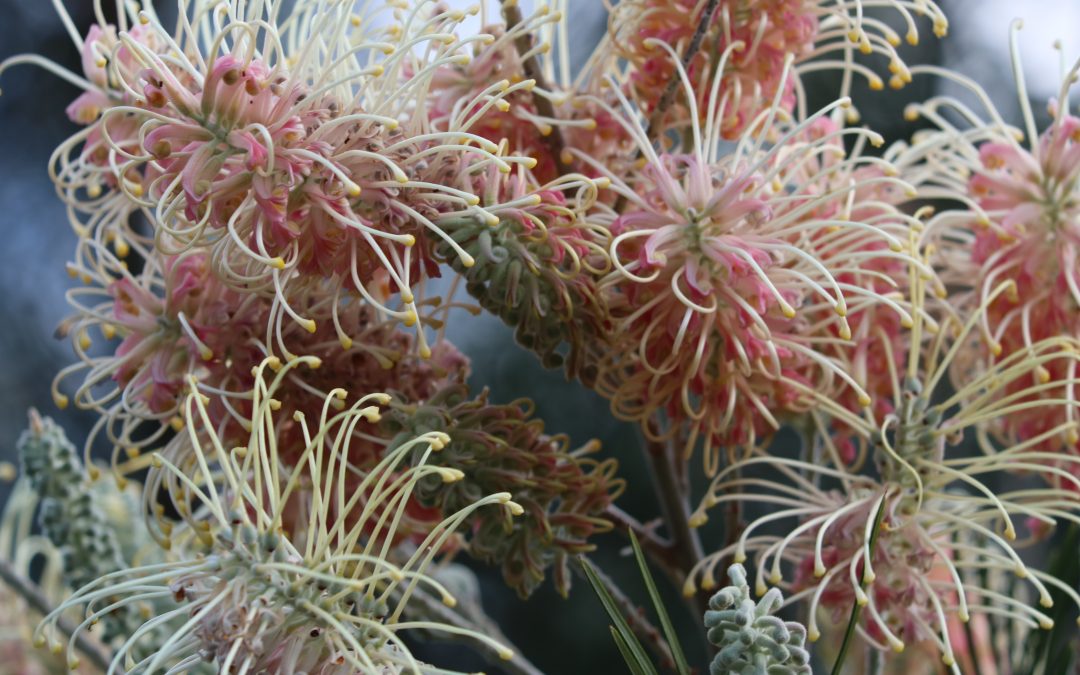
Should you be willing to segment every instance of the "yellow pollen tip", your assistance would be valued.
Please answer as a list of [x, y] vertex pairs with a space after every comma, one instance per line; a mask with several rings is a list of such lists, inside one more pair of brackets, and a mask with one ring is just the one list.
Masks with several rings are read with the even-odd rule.
[[794, 318], [796, 315], [796, 311], [789, 305], [785, 304], [781, 308], [783, 315], [787, 318]]
[[736, 563], [741, 564], [745, 562], [747, 558], [746, 554], [741, 551], [737, 551], [734, 556], [733, 561]]
[[539, 162], [535, 158], [531, 157], [527, 157], [522, 163], [526, 168], [531, 169], [535, 168]]
[[410, 234], [404, 236], [402, 242], [406, 247], [410, 247], [414, 246], [416, 241], [414, 236]]
[[880, 91], [884, 89], [884, 82], [880, 77], [874, 76], [869, 81], [869, 85], [870, 89], [876, 91]]
[[422, 359], [427, 359], [431, 358], [432, 354], [431, 350], [428, 346], [424, 345], [419, 350], [419, 354]]
[[361, 187], [354, 182], [350, 181], [346, 183], [346, 187], [347, 191], [350, 196], [355, 197], [360, 195], [362, 191]]
[[905, 648], [905, 644], [899, 641], [891, 642], [891, 646], [894, 652], [898, 654], [903, 652]]
[[481, 200], [477, 195], [471, 195], [465, 199], [466, 203], [470, 206], [475, 206], [479, 204]]
[[[696, 586], [690, 578], [684, 584], [681, 590], [683, 596], [687, 598], [691, 597], [695, 594], [697, 590]], [[1080, 624], [1080, 618], [1078, 618], [1078, 624]]]
[[352, 347], [353, 341], [350, 337], [346, 336], [342, 336], [338, 339], [343, 349], [348, 350]]
[[17, 470], [13, 463], [4, 461], [6, 462], [0, 462], [0, 481], [7, 482], [13, 481], [17, 475]]
[[851, 330], [849, 326], [845, 324], [840, 328], [839, 335], [841, 339], [846, 341], [851, 339], [852, 335]]
[[820, 578], [824, 576], [827, 572], [826, 568], [822, 566], [815, 565], [813, 572], [815, 578]]
[[913, 46], [918, 45], [919, 39], [917, 32], [911, 31], [906, 34], [905, 38], [908, 43]]
[[112, 324], [106, 323], [99, 326], [103, 337], [107, 340], [112, 340], [116, 335], [116, 328]]
[[58, 409], [62, 410], [66, 408], [69, 404], [69, 400], [67, 396], [56, 392], [53, 396], [54, 403]]
[[184, 420], [180, 416], [175, 416], [170, 419], [169, 424], [171, 428], [175, 431], [179, 432], [184, 428], [185, 424]]
[[[863, 393], [858, 396], [858, 401], [859, 405], [865, 408], [871, 406], [872, 400], [869, 396]], [[872, 574], [868, 576], [872, 576]]]
[[508, 501], [506, 505], [511, 515], [515, 516], [519, 516], [524, 514], [525, 510], [521, 505], [516, 502], [512, 501]]
[[270, 262], [271, 266], [279, 270], [285, 269], [286, 264], [283, 258], [279, 257], [275, 257]]
[[690, 518], [688, 522], [689, 527], [694, 529], [698, 528], [702, 526], [708, 522], [708, 516], [703, 513], [694, 513]]
[[506, 661], [512, 660], [515, 654], [514, 651], [505, 648], [501, 648], [498, 653], [500, 659]]
[[1042, 629], [1046, 630], [1050, 630], [1054, 627], [1054, 622], [1050, 619], [1040, 619], [1039, 624]]
[[301, 325], [310, 333], [315, 333], [317, 329], [317, 325], [315, 321], [311, 319], [306, 319], [301, 322]]
[[475, 264], [475, 259], [469, 254], [466, 253], [461, 256], [461, 261], [463, 266], [467, 268], [472, 268]]

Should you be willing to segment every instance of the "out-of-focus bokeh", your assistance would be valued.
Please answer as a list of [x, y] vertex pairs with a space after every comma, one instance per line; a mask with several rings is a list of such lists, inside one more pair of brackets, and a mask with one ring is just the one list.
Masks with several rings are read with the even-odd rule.
[[[15, 439], [26, 424], [26, 410], [33, 406], [61, 422], [75, 440], [85, 435], [94, 416], [77, 410], [55, 411], [48, 386], [56, 371], [73, 360], [69, 344], [54, 338], [54, 331], [67, 312], [63, 293], [75, 283], [63, 270], [76, 241], [46, 173], [51, 151], [77, 129], [65, 117], [64, 108], [78, 93], [75, 88], [41, 69], [23, 65], [4, 74], [0, 99], [0, 460], [13, 460]], [[953, 21], [950, 38], [939, 42], [929, 33], [918, 48], [906, 48], [905, 57], [912, 62], [931, 62], [950, 67], [983, 83], [1007, 119], [1016, 119], [1018, 111], [1008, 48], [1010, 20], [1023, 16], [1026, 26], [1019, 39], [1025, 77], [1036, 109], [1041, 111], [1060, 85], [1060, 57], [1052, 44], [1059, 39], [1068, 62], [1080, 54], [1080, 3], [1075, 0], [938, 0]], [[494, 400], [506, 401], [530, 395], [551, 432], [567, 432], [576, 443], [599, 437], [608, 453], [621, 457], [631, 486], [620, 504], [639, 517], [657, 512], [647, 475], [638, 459], [638, 435], [632, 427], [614, 421], [601, 399], [564, 380], [561, 372], [544, 370], [530, 354], [514, 345], [511, 333], [495, 318], [485, 316], [451, 323], [449, 336], [473, 361], [473, 387], [490, 387]], [[598, 602], [583, 583], [578, 583], [568, 602], [546, 587], [526, 604], [500, 585], [496, 574], [482, 574], [483, 595], [491, 615], [538, 666], [548, 673], [615, 673], [619, 661]], [[77, 71], [79, 56], [50, 3], [43, 0], [0, 0], [0, 59], [26, 51], [40, 54]], [[935, 82], [919, 79], [905, 92], [857, 92], [864, 120], [895, 141], [912, 131], [901, 117], [904, 102], [932, 94]], [[603, 0], [571, 0], [572, 60], [580, 64], [606, 28]], [[597, 557], [638, 600], [645, 600], [640, 580], [619, 549], [621, 540], [612, 536]], [[69, 0], [65, 3], [80, 31], [90, 25], [92, 4], [87, 0]], [[827, 102], [834, 76], [820, 75], [807, 82], [813, 101]], [[684, 633], [697, 631], [695, 619], [676, 607], [677, 622]], [[686, 639], [692, 660], [704, 664], [704, 654], [693, 638]], [[456, 667], [478, 669], [485, 665], [464, 655]]]

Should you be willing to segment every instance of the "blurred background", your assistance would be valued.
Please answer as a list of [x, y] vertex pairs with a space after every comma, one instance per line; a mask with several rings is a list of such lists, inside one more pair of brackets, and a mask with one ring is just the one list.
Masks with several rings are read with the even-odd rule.
[[[14, 460], [14, 441], [25, 426], [27, 408], [34, 407], [60, 422], [78, 444], [94, 419], [91, 413], [70, 409], [58, 414], [51, 401], [48, 385], [56, 372], [74, 359], [68, 343], [54, 338], [54, 330], [68, 312], [63, 296], [71, 281], [63, 269], [76, 241], [46, 173], [50, 152], [77, 128], [66, 119], [64, 108], [80, 92], [41, 69], [23, 66], [4, 73], [0, 98], [0, 460]], [[1041, 112], [1060, 85], [1061, 64], [1053, 43], [1059, 39], [1067, 62], [1080, 54], [1080, 3], [1075, 0], [938, 0], [952, 22], [950, 34], [946, 40], [935, 40], [927, 24], [921, 44], [902, 53], [909, 63], [933, 63], [952, 68], [981, 82], [1007, 121], [1019, 119], [1008, 46], [1010, 20], [1021, 16], [1026, 24], [1019, 39], [1025, 77], [1035, 110]], [[526, 395], [534, 399], [550, 433], [567, 432], [577, 446], [591, 438], [601, 439], [606, 452], [619, 457], [630, 486], [619, 505], [642, 519], [658, 512], [637, 448], [640, 440], [634, 427], [613, 420], [604, 401], [565, 379], [560, 371], [545, 371], [531, 354], [514, 345], [511, 332], [491, 316], [450, 323], [449, 338], [473, 359], [473, 390], [489, 386], [494, 400], [504, 402]], [[578, 583], [568, 600], [560, 599], [547, 584], [525, 603], [501, 585], [497, 572], [478, 569], [485, 604], [491, 615], [539, 668], [549, 673], [616, 673], [618, 660], [600, 604], [584, 584]], [[0, 59], [23, 52], [39, 53], [77, 72], [79, 57], [50, 3], [39, 0], [0, 0]], [[891, 141], [906, 138], [915, 128], [901, 119], [904, 103], [933, 95], [939, 84], [923, 77], [901, 91], [855, 92], [863, 120]], [[572, 0], [572, 57], [580, 63], [606, 29], [603, 0]], [[632, 560], [625, 556], [621, 537], [602, 537], [596, 559], [638, 601], [646, 597]], [[417, 654], [456, 669], [498, 671], [457, 648], [423, 644]], [[674, 601], [671, 608], [693, 663], [706, 664], [696, 619]], [[834, 76], [819, 74], [808, 80], [808, 91], [816, 104], [828, 102], [836, 85]], [[69, 0], [65, 3], [81, 33], [91, 24], [91, 1]], [[163, 0], [158, 11], [166, 16], [171, 0]], [[879, 15], [890, 21], [897, 17], [886, 10]], [[871, 65], [883, 72], [883, 61]]]

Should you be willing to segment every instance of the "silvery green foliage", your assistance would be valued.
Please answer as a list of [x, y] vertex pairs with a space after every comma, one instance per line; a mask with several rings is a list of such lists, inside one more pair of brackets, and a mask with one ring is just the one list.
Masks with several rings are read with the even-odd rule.
[[[48, 417], [42, 418], [32, 411], [30, 426], [19, 438], [16, 446], [23, 465], [23, 472], [36, 492], [40, 502], [39, 522], [45, 534], [62, 553], [65, 583], [76, 590], [104, 575], [126, 567], [119, 545], [98, 502], [98, 497], [87, 483], [83, 467], [75, 448], [66, 437], [62, 429]], [[102, 617], [103, 639], [108, 644], [114, 637], [128, 635], [143, 623], [133, 606], [128, 605]]]
[[704, 620], [709, 641], [720, 649], [710, 666], [711, 675], [781, 675], [811, 673], [808, 651], [804, 648], [807, 633], [804, 626], [796, 622], [786, 622], [771, 614], [781, 607], [783, 599], [780, 590], [773, 588], [756, 602], [752, 597], [743, 566], [735, 563], [727, 572], [733, 584], [718, 591], [709, 601], [709, 611], [705, 612]]

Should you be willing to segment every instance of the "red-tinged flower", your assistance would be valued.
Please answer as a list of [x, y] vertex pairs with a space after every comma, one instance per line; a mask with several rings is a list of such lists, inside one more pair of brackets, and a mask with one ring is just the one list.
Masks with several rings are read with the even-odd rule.
[[[634, 120], [624, 123], [638, 138], [646, 164], [629, 182], [612, 175], [613, 188], [627, 201], [623, 213], [606, 215], [614, 238], [610, 253], [614, 270], [600, 283], [614, 319], [614, 334], [622, 346], [602, 356], [600, 385], [618, 415], [643, 422], [652, 436], [658, 429], [647, 421], [662, 411], [670, 423], [660, 436], [684, 435], [688, 449], [703, 438], [707, 471], [715, 472], [718, 448], [751, 446], [779, 427], [779, 419], [829, 403], [846, 387], [862, 406], [872, 403], [868, 394], [835, 356], [852, 339], [848, 313], [877, 305], [905, 314], [874, 286], [854, 282], [874, 275], [873, 268], [893, 259], [906, 266], [914, 262], [905, 250], [910, 219], [893, 207], [894, 198], [872, 199], [876, 193], [908, 191], [886, 162], [860, 155], [861, 144], [880, 139], [864, 129], [843, 129], [824, 119], [828, 109], [801, 123], [783, 121], [783, 111], [772, 107], [756, 133], [778, 140], [770, 144], [744, 139], [731, 155], [720, 157], [716, 128], [694, 125], [692, 152], [682, 155], [655, 152]], [[844, 135], [860, 138], [850, 155], [843, 148]]]
[[[317, 327], [289, 305], [287, 286], [324, 283], [361, 293], [383, 273], [402, 306], [379, 305], [383, 312], [414, 325], [421, 314], [412, 288], [439, 271], [430, 251], [438, 241], [454, 242], [433, 222], [442, 212], [465, 211], [486, 217], [464, 179], [473, 165], [494, 165], [507, 174], [515, 163], [536, 164], [533, 158], [492, 155], [499, 146], [469, 131], [474, 119], [453, 120], [435, 130], [429, 117], [430, 82], [435, 71], [469, 61], [453, 32], [465, 13], [425, 4], [393, 9], [395, 23], [370, 35], [342, 4], [322, 13], [303, 2], [276, 22], [266, 22], [261, 5], [235, 12], [199, 11], [181, 22], [174, 38], [147, 12], [122, 18], [140, 22], [138, 30], [118, 30], [101, 24], [86, 41], [77, 40], [85, 55], [88, 81], [35, 57], [17, 57], [4, 65], [28, 61], [41, 63], [91, 92], [74, 110], [88, 119], [91, 105], [103, 95], [109, 100], [93, 127], [70, 140], [58, 161], [58, 183], [76, 203], [90, 196], [87, 235], [104, 226], [108, 236], [130, 235], [126, 220], [136, 207], [149, 214], [156, 245], [171, 253], [192, 248], [209, 248], [215, 273], [236, 290], [273, 295], [289, 317], [310, 331]], [[103, 186], [115, 186], [126, 201], [94, 201]], [[462, 180], [452, 183], [429, 180], [444, 175], [447, 163], [460, 169]], [[466, 104], [501, 101], [504, 91], [491, 91]], [[91, 170], [110, 172], [112, 182], [82, 177]], [[82, 144], [82, 156], [75, 162], [68, 155]], [[129, 243], [117, 241], [118, 256]], [[306, 47], [319, 39], [319, 49]], [[331, 24], [343, 30], [324, 31]]]
[[[95, 410], [103, 414], [87, 442], [87, 449], [102, 430], [118, 452], [121, 448], [131, 453], [158, 440], [165, 429], [162, 425], [177, 415], [180, 396], [189, 375], [211, 380], [227, 369], [232, 360], [248, 350], [247, 342], [260, 333], [262, 316], [254, 297], [247, 297], [225, 286], [213, 273], [207, 256], [200, 251], [168, 256], [142, 249], [143, 269], [134, 275], [104, 247], [84, 240], [81, 250], [97, 249], [96, 255], [79, 256], [97, 263], [96, 268], [73, 264], [69, 269], [90, 285], [69, 291], [68, 298], [77, 313], [63, 324], [61, 331], [70, 335], [80, 361], [60, 371], [53, 383], [55, 403], [64, 408], [70, 399], [60, 391], [64, 382], [79, 373], [83, 379], [72, 397], [77, 407]], [[91, 330], [99, 331], [108, 341], [119, 337], [120, 343], [103, 356], [91, 351]], [[156, 423], [142, 428], [142, 422]]]
[[[661, 41], [683, 55], [699, 33], [700, 46], [685, 68], [694, 89], [699, 111], [704, 113], [711, 90], [724, 92], [724, 101], [717, 119], [725, 138], [736, 140], [774, 100], [785, 110], [792, 111], [796, 102], [795, 80], [785, 76], [785, 61], [795, 59], [797, 73], [832, 68], [865, 76], [873, 89], [883, 88], [883, 80], [861, 64], [853, 63], [850, 52], [856, 48], [864, 54], [877, 53], [889, 59], [892, 86], [901, 87], [908, 79], [907, 68], [894, 50], [902, 40], [893, 30], [881, 22], [864, 18], [862, 0], [849, 3], [819, 0], [720, 0], [712, 16], [701, 16], [708, 3], [691, 0], [637, 0], [617, 4], [608, 25], [613, 48], [628, 64], [625, 72], [629, 92], [647, 114], [652, 116], [671, 80], [679, 75], [673, 63], [655, 44]], [[673, 109], [664, 111], [658, 122], [684, 126], [692, 111], [676, 101]], [[935, 33], [942, 37], [948, 29], [945, 17], [932, 1], [920, 7], [932, 18]], [[886, 2], [907, 19], [907, 41], [917, 44], [918, 30], [903, 2]], [[850, 94], [851, 76], [844, 76], [841, 97]]]
[[[809, 455], [800, 459], [768, 455], [761, 447], [718, 473], [690, 522], [697, 527], [707, 522], [709, 509], [731, 502], [767, 504], [767, 514], [753, 518], [733, 544], [706, 557], [691, 574], [685, 591], [715, 585], [715, 568], [731, 555], [737, 563], [755, 557], [758, 587], [782, 583], [793, 591], [788, 602], [809, 601], [809, 639], [820, 637], [818, 609], [823, 607], [841, 627], [855, 604], [863, 608], [860, 634], [874, 648], [901, 651], [909, 642], [935, 642], [945, 664], [957, 672], [950, 630], [978, 614], [1003, 612], [1029, 628], [1052, 628], [1053, 620], [1026, 593], [1000, 594], [999, 577], [1012, 575], [1024, 581], [1043, 608], [1051, 606], [1049, 587], [1061, 590], [1080, 606], [1080, 597], [1067, 584], [1028, 565], [1017, 551], [1045, 535], [1045, 530], [1079, 505], [1077, 494], [1052, 485], [1064, 479], [1076, 486], [1080, 481], [1060, 469], [1043, 465], [1048, 456], [1033, 442], [1021, 442], [975, 455], [954, 448], [968, 431], [979, 437], [999, 412], [1007, 412], [1007, 392], [1019, 382], [1036, 392], [1030, 376], [1046, 361], [1080, 359], [1075, 340], [1054, 339], [1034, 345], [1032, 357], [1006, 359], [984, 372], [969, 373], [953, 392], [947, 384], [950, 365], [966, 345], [978, 316], [961, 321], [947, 312], [937, 328], [925, 306], [926, 285], [913, 280], [910, 301], [912, 311], [911, 348], [901, 362], [892, 362], [884, 376], [894, 385], [890, 412], [879, 418], [871, 410], [858, 417], [835, 405], [830, 408], [862, 447], [859, 454], [873, 458], [873, 469], [846, 461], [833, 450], [833, 425], [818, 423]], [[1007, 490], [1010, 471], [1035, 473], [1036, 485]]]
[[[1027, 140], [1023, 145], [1023, 135], [1005, 124], [980, 88], [959, 77], [960, 84], [971, 87], [987, 106], [988, 122], [982, 122], [974, 114], [968, 118], [972, 126], [960, 132], [945, 122], [938, 109], [951, 104], [948, 99], [909, 107], [908, 117], [924, 116], [941, 127], [917, 139], [919, 143], [897, 155], [912, 179], [923, 183], [925, 195], [956, 201], [963, 207], [943, 212], [930, 221], [929, 238], [941, 251], [941, 275], [946, 282], [965, 292], [960, 298], [967, 307], [984, 306], [979, 318], [981, 345], [974, 345], [960, 364], [966, 370], [984, 368], [995, 362], [1024, 362], [1037, 357], [1037, 344], [1056, 338], [1071, 339], [1080, 335], [1080, 119], [1050, 103], [1051, 124], [1039, 134], [1020, 81]], [[1018, 381], [1003, 393], [1003, 408], [991, 430], [1011, 443], [1040, 438], [1044, 451], [1080, 450], [1080, 437], [1075, 426], [1077, 369], [1075, 361], [1064, 358], [1039, 362], [1027, 381]], [[1065, 100], [1080, 63], [1066, 74], [1058, 100]], [[954, 77], [935, 68], [913, 70]]]

